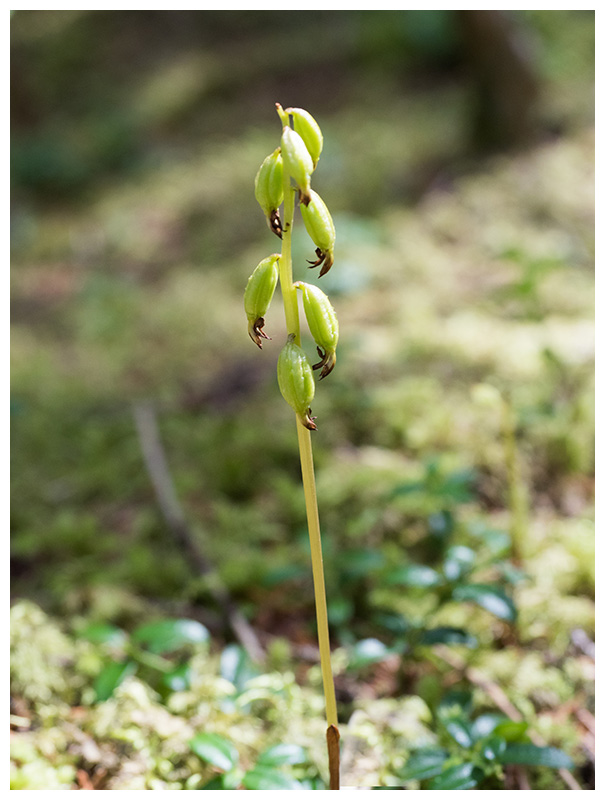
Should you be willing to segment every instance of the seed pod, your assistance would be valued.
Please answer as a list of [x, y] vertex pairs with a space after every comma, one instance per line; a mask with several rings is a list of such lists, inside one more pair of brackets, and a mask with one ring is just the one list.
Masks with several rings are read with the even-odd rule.
[[335, 230], [332, 218], [326, 204], [315, 191], [310, 190], [310, 201], [306, 204], [301, 204], [301, 213], [307, 232], [317, 247], [316, 251], [317, 261], [309, 262], [313, 268], [323, 264], [319, 277], [327, 273], [333, 264], [334, 258]]
[[338, 323], [334, 309], [327, 296], [322, 290], [315, 286], [298, 281], [295, 286], [302, 291], [304, 309], [309, 329], [317, 345], [317, 350], [321, 358], [320, 362], [312, 366], [313, 370], [321, 368], [320, 380], [327, 376], [334, 368], [336, 361], [336, 347], [338, 342], [339, 332]]
[[283, 161], [279, 146], [273, 153], [266, 157], [258, 171], [255, 180], [255, 196], [267, 219], [270, 228], [280, 239], [282, 236], [282, 230], [279, 212], [279, 207], [283, 201]]
[[315, 119], [305, 110], [301, 108], [287, 108], [285, 112], [292, 117], [293, 127], [296, 132], [301, 136], [312, 159], [314, 168], [315, 168], [319, 159], [323, 146], [323, 136], [320, 128]]
[[248, 280], [244, 296], [245, 311], [248, 319], [248, 332], [253, 342], [262, 350], [261, 338], [270, 339], [262, 330], [265, 323], [264, 317], [269, 307], [277, 284], [279, 273], [278, 262], [281, 254], [274, 254], [259, 263]]
[[315, 430], [316, 426], [311, 415], [310, 403], [313, 399], [315, 391], [315, 386], [311, 367], [307, 358], [302, 349], [294, 343], [294, 334], [290, 334], [287, 343], [283, 348], [278, 359], [277, 371], [279, 388], [285, 400], [295, 411], [302, 424], [310, 430]]
[[285, 126], [282, 134], [281, 147], [284, 169], [294, 180], [298, 186], [302, 204], [306, 204], [311, 200], [310, 178], [313, 168], [313, 161], [300, 135], [289, 127]]

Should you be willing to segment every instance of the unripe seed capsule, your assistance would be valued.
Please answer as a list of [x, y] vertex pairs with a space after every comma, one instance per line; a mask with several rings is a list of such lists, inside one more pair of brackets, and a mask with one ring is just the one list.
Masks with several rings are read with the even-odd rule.
[[279, 213], [279, 207], [283, 201], [283, 161], [279, 146], [273, 153], [266, 157], [258, 171], [255, 180], [255, 196], [264, 213], [267, 218], [270, 229], [281, 238], [282, 231]]
[[315, 119], [305, 110], [301, 108], [287, 108], [285, 112], [292, 117], [293, 127], [295, 131], [301, 136], [312, 159], [314, 168], [317, 164], [323, 147], [323, 136], [320, 128]]
[[334, 368], [336, 361], [336, 350], [339, 334], [338, 323], [334, 309], [327, 296], [323, 291], [314, 285], [299, 282], [294, 285], [302, 291], [304, 309], [309, 329], [317, 345], [317, 350], [321, 358], [320, 362], [313, 365], [313, 369], [321, 369], [320, 380], [327, 376]]
[[306, 204], [311, 200], [310, 176], [313, 171], [313, 161], [301, 136], [289, 127], [285, 126], [282, 134], [281, 147], [284, 169], [294, 180], [298, 186], [302, 203]]
[[332, 218], [326, 205], [317, 192], [310, 190], [310, 201], [306, 204], [301, 204], [301, 213], [307, 232], [317, 247], [316, 252], [318, 259], [314, 262], [308, 262], [314, 267], [323, 264], [319, 277], [327, 273], [331, 267], [334, 261], [335, 230]]
[[310, 415], [311, 411], [309, 406], [313, 399], [315, 391], [315, 386], [311, 367], [307, 358], [302, 349], [294, 343], [294, 334], [290, 334], [287, 343], [283, 348], [278, 359], [277, 371], [279, 388], [285, 400], [294, 410], [303, 425], [311, 430], [315, 430], [316, 426]]
[[270, 338], [262, 330], [265, 323], [264, 317], [270, 305], [277, 283], [279, 275], [278, 262], [281, 254], [274, 254], [259, 263], [248, 280], [244, 296], [245, 311], [248, 319], [248, 332], [253, 342], [262, 350], [261, 337], [266, 339]]

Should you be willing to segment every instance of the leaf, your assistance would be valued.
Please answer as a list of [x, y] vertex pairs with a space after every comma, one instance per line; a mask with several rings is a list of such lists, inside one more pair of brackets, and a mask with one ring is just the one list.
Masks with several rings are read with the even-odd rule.
[[328, 617], [330, 625], [337, 627], [345, 624], [352, 618], [354, 611], [354, 605], [351, 599], [344, 597], [336, 597], [331, 599], [328, 609]]
[[209, 633], [206, 627], [197, 621], [188, 619], [168, 619], [144, 624], [135, 630], [132, 637], [135, 642], [145, 646], [154, 653], [164, 653], [171, 652], [187, 644], [197, 644], [205, 642], [209, 639]]
[[543, 766], [561, 769], [573, 769], [574, 765], [573, 761], [562, 751], [554, 747], [542, 747], [529, 743], [521, 743], [519, 744], [509, 744], [499, 759], [501, 764], [512, 764], [536, 766]]
[[437, 539], [446, 540], [452, 533], [454, 529], [454, 516], [450, 510], [445, 509], [441, 511], [430, 514], [428, 518], [428, 530], [429, 534]]
[[493, 734], [505, 739], [508, 743], [516, 743], [526, 738], [526, 732], [529, 726], [528, 722], [522, 721], [513, 721], [507, 719], [497, 725], [493, 730]]
[[464, 763], [446, 769], [442, 774], [434, 778], [429, 783], [427, 787], [430, 790], [465, 790], [472, 789], [477, 786], [479, 782], [485, 774], [472, 763]]
[[443, 581], [440, 575], [432, 568], [424, 565], [417, 565], [411, 564], [396, 569], [388, 573], [386, 577], [387, 582], [392, 585], [402, 585], [421, 588], [428, 588], [440, 585]]
[[299, 745], [295, 744], [281, 743], [267, 749], [260, 754], [257, 760], [257, 766], [265, 766], [270, 767], [288, 764], [292, 765], [304, 763], [307, 761], [306, 751]]
[[238, 763], [239, 757], [238, 753], [232, 742], [218, 734], [212, 733], [202, 733], [195, 736], [189, 743], [190, 748], [199, 758], [216, 767], [226, 772], [231, 769]]
[[493, 733], [497, 726], [510, 720], [503, 715], [498, 713], [487, 713], [477, 717], [472, 723], [471, 730], [474, 741], [477, 741]]
[[473, 704], [473, 697], [472, 692], [465, 690], [452, 690], [445, 695], [439, 704], [438, 711], [439, 716], [442, 720], [449, 718], [460, 718], [461, 712], [466, 715], [470, 714]]
[[381, 568], [384, 564], [385, 558], [382, 552], [379, 550], [367, 548], [359, 548], [361, 549], [349, 550], [339, 555], [337, 564], [340, 570], [347, 576], [353, 578], [363, 577], [371, 572]]
[[447, 731], [457, 744], [464, 748], [470, 748], [473, 743], [473, 739], [471, 733], [471, 727], [469, 721], [461, 717], [457, 718], [452, 718], [445, 721], [444, 725]]
[[96, 644], [104, 644], [116, 647], [122, 647], [127, 641], [127, 635], [123, 630], [116, 626], [105, 623], [94, 623], [87, 626], [79, 632], [79, 636], [87, 640]]
[[492, 736], [485, 740], [481, 747], [480, 753], [483, 758], [488, 761], [495, 761], [499, 762], [507, 746], [506, 742], [502, 737]]
[[303, 786], [297, 781], [284, 775], [270, 767], [266, 767], [256, 766], [245, 774], [242, 782], [245, 788], [249, 790], [282, 790], [303, 789]]
[[490, 584], [461, 584], [454, 587], [452, 595], [452, 599], [457, 601], [464, 602], [466, 601], [475, 603], [500, 618], [511, 622], [515, 620], [517, 612], [514, 603], [503, 591], [500, 587]]
[[375, 624], [383, 628], [396, 635], [400, 636], [406, 634], [410, 629], [411, 625], [402, 615], [389, 612], [377, 611], [372, 614], [372, 618]]
[[446, 579], [451, 582], [457, 582], [464, 576], [468, 574], [471, 570], [475, 561], [475, 555], [474, 551], [467, 547], [461, 546], [455, 546], [448, 549], [446, 553], [443, 568], [443, 573]]
[[425, 645], [446, 644], [454, 645], [461, 644], [474, 649], [477, 645], [476, 638], [463, 629], [459, 628], [445, 626], [441, 626], [423, 631], [419, 640], [419, 644]]
[[392, 651], [382, 642], [374, 638], [369, 638], [357, 642], [352, 648], [349, 665], [351, 669], [357, 669], [364, 666], [381, 661], [388, 657]]
[[96, 678], [93, 685], [97, 702], [102, 702], [108, 699], [112, 695], [114, 691], [123, 681], [127, 677], [135, 673], [137, 668], [136, 662], [127, 661], [125, 662], [112, 662], [105, 666]]
[[247, 653], [241, 645], [231, 644], [226, 646], [222, 652], [220, 660], [220, 672], [221, 676], [233, 684], [238, 692], [242, 692], [248, 681], [258, 676], [258, 672], [253, 665]]
[[444, 762], [449, 758], [449, 754], [446, 750], [426, 748], [414, 751], [410, 756], [402, 770], [398, 774], [399, 778], [405, 782], [412, 780], [424, 780], [439, 775], [442, 771]]
[[191, 669], [188, 663], [180, 665], [170, 672], [166, 673], [162, 679], [162, 683], [169, 689], [175, 692], [180, 691], [184, 691], [190, 688], [191, 680]]

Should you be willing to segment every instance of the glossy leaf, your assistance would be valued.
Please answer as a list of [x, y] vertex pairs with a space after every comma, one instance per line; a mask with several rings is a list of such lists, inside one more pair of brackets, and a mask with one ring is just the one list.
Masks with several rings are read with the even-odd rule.
[[473, 740], [471, 732], [471, 727], [469, 721], [461, 717], [445, 720], [444, 725], [447, 731], [457, 744], [464, 748], [469, 748], [473, 745]]
[[257, 760], [257, 766], [263, 766], [272, 767], [287, 764], [293, 765], [307, 762], [306, 751], [298, 744], [280, 743], [263, 751], [259, 756]]
[[526, 738], [526, 732], [529, 726], [528, 722], [522, 721], [515, 721], [506, 719], [497, 725], [493, 730], [493, 734], [505, 739], [509, 743], [516, 743], [521, 741]]
[[259, 675], [258, 671], [253, 665], [247, 653], [241, 645], [233, 644], [226, 646], [222, 652], [220, 660], [220, 672], [221, 676], [232, 683], [236, 688], [239, 693], [245, 688], [248, 681]]
[[480, 753], [483, 758], [488, 761], [493, 761], [500, 762], [503, 754], [505, 751], [507, 746], [506, 742], [503, 738], [495, 736], [491, 736], [483, 742], [480, 751]]
[[358, 642], [353, 646], [350, 658], [350, 668], [355, 669], [374, 663], [381, 661], [388, 657], [391, 653], [388, 647], [382, 642], [374, 638], [368, 638]]
[[244, 787], [249, 790], [286, 790], [301, 789], [304, 787], [299, 782], [281, 773], [270, 767], [260, 766], [256, 766], [245, 774], [242, 782]]
[[518, 744], [509, 744], [499, 759], [502, 764], [513, 764], [533, 766], [543, 766], [561, 769], [572, 769], [574, 765], [573, 761], [562, 751], [554, 747], [542, 747], [529, 743], [520, 743]]
[[426, 787], [430, 790], [467, 790], [475, 788], [483, 777], [483, 772], [471, 763], [464, 763], [446, 769], [442, 774], [432, 779]]
[[428, 588], [440, 585], [443, 581], [442, 577], [432, 568], [424, 565], [418, 565], [411, 564], [396, 569], [387, 574], [386, 578], [388, 583], [394, 585], [401, 585], [422, 588]]
[[118, 647], [123, 646], [127, 641], [127, 635], [123, 630], [116, 626], [104, 623], [94, 623], [87, 626], [79, 632], [80, 636], [96, 644], [103, 644]]
[[452, 598], [457, 601], [463, 602], [465, 601], [472, 602], [482, 607], [499, 618], [512, 622], [516, 617], [516, 609], [514, 603], [503, 591], [500, 587], [490, 584], [464, 584], [455, 586], [452, 594]]
[[132, 637], [135, 642], [146, 647], [154, 653], [164, 653], [171, 652], [187, 644], [197, 644], [205, 642], [209, 639], [209, 633], [205, 626], [195, 620], [185, 619], [167, 619], [145, 624], [136, 629]]
[[443, 771], [443, 765], [450, 756], [446, 750], [426, 748], [415, 751], [411, 754], [402, 770], [398, 774], [399, 778], [405, 782], [412, 780], [423, 780], [437, 776]]
[[498, 725], [509, 721], [504, 715], [497, 713], [487, 713], [477, 717], [473, 722], [471, 726], [471, 730], [474, 741], [490, 736], [494, 731]]
[[125, 662], [111, 662], [102, 670], [96, 678], [93, 685], [97, 702], [102, 702], [108, 699], [112, 695], [114, 691], [123, 681], [127, 677], [135, 673], [138, 666], [130, 660]]
[[475, 555], [474, 551], [467, 547], [461, 546], [455, 546], [448, 549], [446, 553], [443, 568], [443, 573], [446, 579], [451, 582], [455, 582], [459, 580], [470, 572], [475, 562]]
[[234, 767], [238, 762], [239, 758], [237, 750], [231, 741], [215, 733], [202, 733], [195, 736], [189, 743], [191, 749], [199, 758], [216, 767], [226, 772]]
[[187, 690], [190, 686], [191, 682], [191, 669], [188, 663], [180, 665], [170, 672], [166, 673], [162, 679], [162, 683], [169, 689], [174, 692]]
[[423, 645], [448, 644], [453, 645], [460, 644], [474, 649], [477, 645], [477, 639], [466, 631], [460, 628], [442, 626], [423, 631], [418, 642]]

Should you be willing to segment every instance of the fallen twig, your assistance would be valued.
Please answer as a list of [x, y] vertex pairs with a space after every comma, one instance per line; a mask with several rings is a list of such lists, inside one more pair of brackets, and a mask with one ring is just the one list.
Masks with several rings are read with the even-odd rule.
[[264, 652], [256, 634], [234, 603], [226, 588], [218, 582], [218, 578], [207, 558], [201, 551], [192, 534], [176, 494], [161, 441], [155, 412], [151, 403], [136, 403], [133, 407], [133, 415], [145, 464], [152, 483], [160, 510], [177, 544], [186, 557], [193, 571], [199, 575], [212, 573], [213, 577], [208, 588], [217, 605], [223, 612], [234, 634], [253, 660], [258, 662], [263, 660]]

